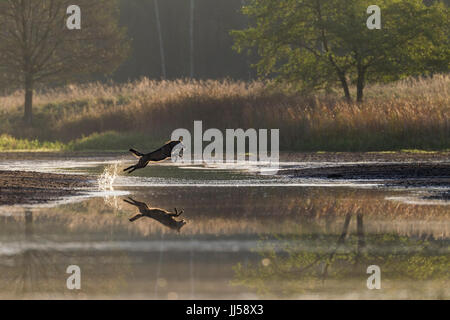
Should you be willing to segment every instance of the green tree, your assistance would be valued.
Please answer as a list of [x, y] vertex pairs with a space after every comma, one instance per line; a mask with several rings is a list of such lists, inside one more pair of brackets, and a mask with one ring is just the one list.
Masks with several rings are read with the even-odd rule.
[[240, 52], [256, 48], [260, 58], [256, 65], [261, 76], [273, 76], [278, 79], [301, 85], [303, 89], [317, 89], [326, 88], [339, 83], [347, 100], [352, 100], [350, 84], [356, 85], [358, 102], [363, 101], [363, 91], [367, 81], [391, 81], [413, 75], [424, 75], [439, 72], [448, 72], [448, 64], [450, 57], [448, 7], [439, 1], [427, 7], [421, 0], [381, 0], [376, 3], [381, 9], [382, 29], [369, 30], [366, 24], [368, 18], [367, 9], [374, 1], [364, 0], [248, 0], [248, 4], [241, 9], [254, 23], [249, 29], [232, 31], [235, 41], [235, 49]]
[[48, 82], [60, 82], [71, 79], [83, 77], [88, 75], [113, 72], [127, 55], [129, 45], [125, 38], [125, 30], [118, 27], [118, 6], [116, 1], [106, 0], [78, 0], [77, 4], [81, 10], [81, 29], [69, 30], [66, 26], [66, 19], [71, 15], [66, 12], [71, 3], [67, 0], [2, 0], [0, 4], [0, 69], [2, 73], [1, 79], [9, 85], [20, 86], [25, 89], [24, 119], [28, 125], [32, 123], [33, 92], [37, 84]]

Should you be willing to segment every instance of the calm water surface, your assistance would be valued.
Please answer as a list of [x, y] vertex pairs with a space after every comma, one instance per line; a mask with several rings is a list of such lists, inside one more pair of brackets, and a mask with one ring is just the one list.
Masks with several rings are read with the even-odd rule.
[[[426, 190], [387, 189], [379, 186], [377, 182], [302, 180], [285, 177], [278, 178], [268, 173], [261, 175], [256, 167], [248, 165], [213, 167], [160, 164], [139, 171], [132, 177], [125, 177], [119, 172], [127, 163], [115, 157], [104, 158], [79, 158], [69, 161], [62, 159], [35, 159], [19, 163], [12, 160], [0, 162], [0, 169], [33, 170], [92, 174], [98, 176], [100, 190], [85, 197], [50, 205], [29, 207], [20, 206], [0, 208], [0, 298], [56, 298], [79, 299], [90, 298], [185, 299], [334, 298], [431, 298], [449, 299], [450, 225], [448, 201], [417, 201]], [[180, 217], [146, 216], [132, 222], [128, 221], [139, 212], [137, 207], [123, 200], [130, 198], [151, 208], [159, 208], [172, 212], [184, 210]], [[68, 265], [78, 265], [81, 269], [81, 290], [67, 290]], [[367, 268], [372, 264], [381, 268], [381, 290], [367, 289]], [[320, 165], [316, 163], [283, 163], [281, 167]]]

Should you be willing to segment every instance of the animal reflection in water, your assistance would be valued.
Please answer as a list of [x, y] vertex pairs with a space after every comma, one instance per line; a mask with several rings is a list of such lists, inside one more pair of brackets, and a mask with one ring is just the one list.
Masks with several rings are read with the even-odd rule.
[[146, 203], [137, 201], [131, 198], [127, 198], [129, 199], [124, 199], [124, 201], [138, 208], [140, 213], [137, 214], [128, 220], [133, 222], [143, 217], [151, 218], [157, 221], [167, 227], [173, 230], [180, 232], [181, 228], [187, 223], [184, 219], [180, 220], [174, 219], [178, 217], [184, 212], [183, 210], [179, 211], [175, 208], [175, 213], [170, 212], [163, 209], [157, 208], [150, 208]]

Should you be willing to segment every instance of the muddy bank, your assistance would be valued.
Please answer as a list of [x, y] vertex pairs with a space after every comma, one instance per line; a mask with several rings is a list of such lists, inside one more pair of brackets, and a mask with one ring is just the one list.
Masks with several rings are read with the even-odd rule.
[[279, 174], [286, 175], [298, 178], [312, 178], [341, 180], [351, 180], [355, 179], [365, 181], [377, 180], [387, 186], [418, 187], [434, 186], [435, 187], [450, 187], [450, 162], [438, 162], [434, 163], [376, 163], [348, 164], [332, 165], [315, 168], [296, 168], [280, 171]]
[[33, 204], [45, 203], [50, 201], [54, 201], [69, 196], [79, 195], [86, 191], [94, 186], [93, 178], [88, 176], [44, 173], [13, 171], [0, 171], [0, 205]]
[[280, 152], [280, 160], [287, 162], [293, 161], [302, 162], [369, 162], [395, 162], [408, 163], [412, 162], [416, 163], [433, 162], [450, 162], [450, 152], [440, 151], [434, 152]]
[[334, 165], [316, 168], [297, 168], [281, 171], [282, 174], [298, 177], [323, 178], [334, 179], [415, 179], [421, 178], [436, 179], [441, 179], [450, 178], [450, 162], [446, 163], [370, 163]]
[[417, 199], [428, 200], [433, 200], [450, 201], [450, 162], [446, 162], [416, 163], [370, 163], [348, 164], [333, 164], [322, 167], [310, 168], [296, 168], [278, 171], [280, 175], [285, 175], [297, 178], [310, 178], [334, 180], [357, 180], [360, 182], [375, 182], [383, 187], [406, 188], [427, 188], [428, 194], [423, 194]]

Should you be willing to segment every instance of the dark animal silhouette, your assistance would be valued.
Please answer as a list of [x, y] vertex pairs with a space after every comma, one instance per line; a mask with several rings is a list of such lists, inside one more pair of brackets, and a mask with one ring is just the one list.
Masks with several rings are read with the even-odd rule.
[[[182, 142], [182, 137], [180, 140], [172, 141], [167, 142], [164, 146], [154, 151], [147, 154], [144, 154], [133, 149], [128, 150], [136, 156], [139, 160], [137, 164], [129, 167], [122, 171], [128, 171], [129, 175], [136, 170], [144, 168], [148, 165], [149, 162], [156, 162], [165, 160], [171, 157], [172, 152], [174, 148]], [[183, 154], [183, 149], [181, 149], [179, 155], [181, 158]]]
[[176, 220], [175, 218], [180, 216], [184, 211], [182, 209], [179, 213], [175, 207], [175, 213], [172, 213], [163, 209], [157, 208], [150, 208], [146, 203], [137, 201], [131, 198], [127, 198], [129, 199], [124, 199], [124, 201], [138, 208], [140, 213], [136, 215], [129, 219], [130, 222], [133, 222], [143, 217], [151, 218], [157, 221], [173, 230], [180, 232], [181, 228], [187, 223], [184, 219], [180, 220]]

